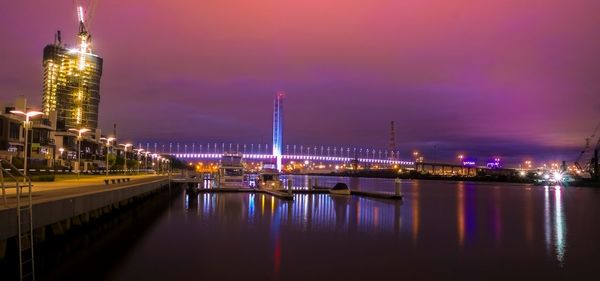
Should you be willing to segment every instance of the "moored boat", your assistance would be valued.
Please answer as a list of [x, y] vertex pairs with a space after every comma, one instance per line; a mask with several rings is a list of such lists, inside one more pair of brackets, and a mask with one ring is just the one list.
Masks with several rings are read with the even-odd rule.
[[243, 187], [244, 174], [243, 169], [242, 154], [238, 153], [226, 153], [222, 156], [219, 168], [219, 187], [224, 188], [239, 188]]
[[343, 195], [350, 195], [351, 193], [351, 192], [348, 186], [344, 183], [337, 183], [334, 187], [329, 190], [330, 194]]
[[276, 169], [274, 165], [268, 164], [264, 164], [262, 169], [259, 174], [257, 179], [258, 183], [257, 186], [262, 189], [279, 190], [283, 189], [283, 185], [280, 179], [280, 172]]

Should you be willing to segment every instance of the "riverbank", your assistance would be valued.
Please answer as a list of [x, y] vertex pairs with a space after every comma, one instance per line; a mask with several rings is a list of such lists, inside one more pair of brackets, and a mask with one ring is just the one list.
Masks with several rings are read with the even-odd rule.
[[[54, 236], [64, 234], [73, 226], [82, 225], [140, 199], [169, 186], [170, 179], [166, 176], [137, 176], [128, 180], [113, 184], [106, 184], [102, 178], [92, 178], [76, 180], [66, 180], [59, 182], [33, 183], [32, 201], [34, 238], [35, 243], [43, 242], [48, 235]], [[14, 259], [16, 255], [15, 249], [17, 232], [16, 198], [13, 187], [7, 194], [6, 202], [2, 202], [0, 209], [0, 254], [0, 260], [9, 259]]]
[[[142, 221], [136, 219], [142, 217], [153, 218], [142, 214], [150, 212], [156, 214], [162, 212], [166, 202], [161, 194], [170, 193], [171, 188], [167, 188], [168, 184], [168, 178], [147, 178], [137, 179], [127, 184], [112, 187], [93, 196], [78, 194], [79, 189], [68, 189], [74, 196], [67, 200], [74, 203], [64, 208], [76, 210], [85, 207], [81, 205], [83, 199], [89, 207], [93, 207], [94, 202], [103, 197], [104, 206], [87, 212], [76, 212], [66, 217], [72, 217], [44, 226], [35, 228], [34, 233], [36, 264], [36, 277], [43, 277], [39, 280], [66, 280], [65, 278], [53, 276], [45, 276], [48, 270], [60, 275], [77, 276], [82, 279], [91, 280], [87, 277], [82, 278], [90, 268], [86, 267], [79, 271], [62, 272], [60, 268], [64, 265], [62, 260], [66, 257], [76, 254], [87, 256], [89, 249], [81, 252], [81, 248], [95, 247], [97, 252], [102, 251], [107, 259], [104, 264], [116, 262], [118, 253], [126, 249], [127, 243], [100, 246], [105, 250], [98, 249], [98, 242], [106, 239], [105, 235], [115, 231], [120, 232], [122, 237], [129, 237], [131, 242], [136, 239], [130, 235], [147, 228], [148, 220]], [[0, 241], [4, 254], [0, 258], [0, 276], [5, 276], [7, 280], [18, 279], [17, 241], [14, 237]], [[47, 205], [48, 203], [34, 204], [34, 221], [36, 225], [48, 220], [48, 214], [40, 213], [39, 205]], [[118, 190], [129, 192], [137, 192], [137, 195], [123, 197], [127, 199], [119, 200]], [[66, 201], [54, 198], [50, 205], [62, 204], [66, 205]], [[80, 188], [95, 188], [89, 185]], [[110, 247], [113, 251], [105, 251]], [[0, 228], [6, 228], [3, 223]]]

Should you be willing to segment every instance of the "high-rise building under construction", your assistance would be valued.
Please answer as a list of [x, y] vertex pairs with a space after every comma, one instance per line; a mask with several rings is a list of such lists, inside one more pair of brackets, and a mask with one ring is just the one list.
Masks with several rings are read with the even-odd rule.
[[100, 80], [102, 72], [102, 58], [92, 53], [91, 46], [91, 37], [86, 29], [82, 10], [80, 6], [78, 10], [79, 22], [78, 45], [74, 48], [69, 48], [62, 43], [60, 31], [56, 34], [54, 43], [45, 47], [43, 57], [43, 111], [48, 117], [52, 112], [56, 112], [56, 130], [63, 130], [85, 128], [95, 131], [98, 126], [98, 111], [100, 99]]

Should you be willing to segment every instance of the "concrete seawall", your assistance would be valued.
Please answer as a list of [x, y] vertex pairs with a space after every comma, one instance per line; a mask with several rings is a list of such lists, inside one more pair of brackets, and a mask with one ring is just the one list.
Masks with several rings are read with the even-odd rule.
[[[156, 191], [169, 184], [169, 178], [158, 178], [152, 180], [140, 182], [132, 182], [128, 184], [104, 190], [95, 190], [90, 192], [45, 199], [34, 200], [33, 207], [33, 223], [36, 239], [44, 239], [46, 226], [51, 226], [52, 231], [58, 233], [66, 231], [70, 228], [71, 224], [83, 224], [91, 218], [98, 217], [114, 209], [127, 204], [132, 201], [137, 197], [141, 197]], [[2, 249], [6, 244], [6, 240], [17, 235], [17, 217], [15, 208], [0, 210], [0, 257], [3, 256]]]

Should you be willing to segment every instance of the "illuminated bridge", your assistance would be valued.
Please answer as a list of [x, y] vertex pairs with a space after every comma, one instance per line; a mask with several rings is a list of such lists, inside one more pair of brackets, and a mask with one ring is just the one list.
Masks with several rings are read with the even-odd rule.
[[[293, 146], [287, 146], [287, 153], [281, 155], [281, 159], [286, 162], [295, 161], [302, 161], [346, 163], [356, 160], [360, 163], [402, 165], [414, 165], [413, 161], [406, 161], [398, 159], [399, 151], [394, 151], [390, 152], [385, 150], [354, 148], [334, 148], [321, 146], [319, 151], [317, 146], [308, 148], [304, 146]], [[277, 156], [266, 152], [269, 150], [267, 145], [258, 148], [262, 148], [257, 151], [254, 150], [254, 145], [229, 145], [229, 149], [226, 149], [224, 144], [217, 148], [217, 145], [198, 146], [198, 152], [195, 144], [190, 146], [186, 145], [180, 146], [178, 143], [174, 148], [171, 142], [168, 147], [168, 151], [160, 150], [164, 154], [168, 154], [185, 161], [206, 160], [219, 160], [224, 153], [239, 153], [243, 154], [244, 159], [274, 162], [277, 160]]]
[[[260, 161], [267, 161], [276, 163], [278, 171], [281, 171], [283, 161], [289, 162], [294, 161], [301, 161], [346, 163], [350, 163], [355, 159], [359, 163], [378, 164], [397, 165], [406, 166], [415, 164], [411, 161], [404, 161], [399, 159], [399, 151], [395, 149], [385, 150], [331, 146], [325, 146], [285, 145], [285, 153], [283, 142], [283, 115], [284, 111], [283, 100], [285, 93], [280, 90], [276, 95], [274, 102], [273, 115], [273, 141], [271, 147], [267, 144], [230, 144], [226, 150], [225, 142], [218, 146], [217, 143], [208, 143], [205, 145], [193, 143], [189, 146], [187, 144], [181, 145], [178, 143], [169, 143], [167, 148], [162, 143], [160, 153], [164, 154], [168, 154], [185, 161], [220, 159], [224, 153], [239, 153], [243, 154], [243, 158]], [[154, 152], [158, 154], [158, 144], [154, 143]], [[146, 145], [146, 151], [151, 151], [148, 142]]]
[[[395, 160], [387, 158], [373, 158], [359, 157], [337, 156], [315, 155], [305, 155], [295, 154], [289, 155], [285, 154], [280, 156], [283, 161], [313, 161], [324, 162], [347, 163], [357, 159], [359, 163], [402, 165], [414, 165], [414, 162], [409, 161]], [[182, 160], [208, 160], [212, 159], [219, 160], [224, 153], [173, 153], [170, 155]], [[251, 153], [247, 154], [242, 153], [244, 159], [250, 159], [260, 161], [277, 161], [277, 156], [270, 154], [255, 154]]]

